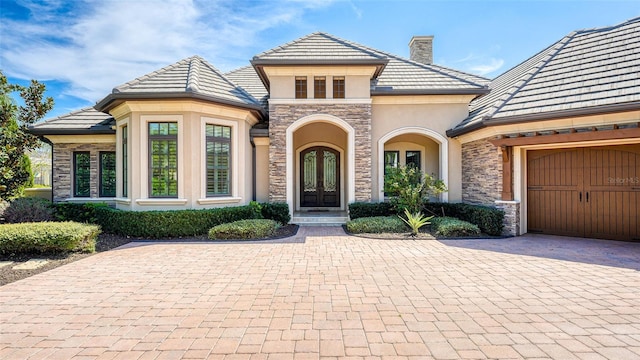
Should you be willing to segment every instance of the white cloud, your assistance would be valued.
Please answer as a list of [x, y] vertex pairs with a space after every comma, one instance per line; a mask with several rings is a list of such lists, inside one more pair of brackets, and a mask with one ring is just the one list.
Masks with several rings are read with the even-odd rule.
[[504, 59], [489, 58], [486, 63], [480, 63], [469, 66], [469, 70], [473, 72], [483, 76], [494, 72], [500, 69], [504, 64]]
[[[235, 66], [244, 65], [250, 57], [240, 56], [243, 47], [253, 46], [260, 33], [281, 25], [297, 21], [307, 11], [327, 6], [331, 2], [291, 0], [283, 2], [255, 1], [242, 2], [230, 0], [171, 0], [167, 1], [151, 0], [132, 1], [102, 0], [87, 0], [83, 2], [23, 1], [20, 5], [30, 10], [29, 20], [2, 19], [0, 26], [3, 39], [0, 45], [2, 69], [5, 74], [16, 78], [63, 81], [70, 85], [62, 95], [71, 95], [94, 102], [108, 94], [113, 87], [178, 60], [196, 54], [201, 55], [215, 65], [224, 64]], [[239, 64], [237, 58], [242, 58], [243, 62]]]

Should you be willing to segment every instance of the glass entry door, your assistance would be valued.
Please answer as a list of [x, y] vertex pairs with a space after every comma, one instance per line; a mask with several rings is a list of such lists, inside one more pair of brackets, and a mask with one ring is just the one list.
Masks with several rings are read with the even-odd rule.
[[313, 147], [305, 150], [301, 153], [300, 162], [300, 183], [300, 198], [302, 207], [340, 207], [340, 155], [338, 151], [327, 147]]

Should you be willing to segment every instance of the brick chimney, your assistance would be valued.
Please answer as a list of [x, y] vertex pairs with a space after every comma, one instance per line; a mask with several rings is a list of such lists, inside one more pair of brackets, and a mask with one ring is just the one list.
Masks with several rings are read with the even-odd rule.
[[433, 36], [413, 36], [409, 44], [410, 50], [410, 59], [417, 62], [425, 64], [433, 64], [433, 51], [432, 47], [433, 41]]

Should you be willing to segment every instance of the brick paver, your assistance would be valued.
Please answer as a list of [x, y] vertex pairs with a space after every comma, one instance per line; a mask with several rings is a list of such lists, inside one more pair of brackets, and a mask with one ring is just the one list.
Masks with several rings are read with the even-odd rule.
[[347, 236], [338, 228], [302, 228], [297, 238], [278, 243], [140, 243], [103, 253], [0, 287], [0, 359], [165, 359], [194, 358], [263, 359], [374, 358], [439, 359], [515, 358], [640, 359], [640, 244], [556, 237], [530, 236], [509, 239], [433, 241], [395, 240], [374, 240]]

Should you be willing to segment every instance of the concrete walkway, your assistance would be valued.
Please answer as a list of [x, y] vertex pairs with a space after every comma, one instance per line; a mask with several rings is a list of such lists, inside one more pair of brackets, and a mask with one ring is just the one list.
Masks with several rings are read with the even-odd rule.
[[374, 240], [346, 236], [340, 228], [302, 228], [296, 242], [246, 244], [176, 243], [140, 243], [103, 253], [0, 287], [0, 358], [5, 359], [294, 359], [343, 358], [480, 359], [485, 358], [640, 359], [640, 244], [539, 236], [492, 240], [452, 240], [446, 241]]

